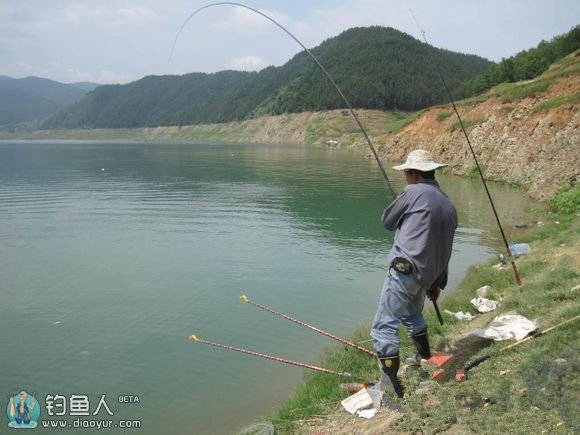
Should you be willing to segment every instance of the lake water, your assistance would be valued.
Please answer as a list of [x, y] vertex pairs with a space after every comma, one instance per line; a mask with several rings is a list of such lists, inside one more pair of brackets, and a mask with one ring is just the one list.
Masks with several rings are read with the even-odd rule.
[[[393, 236], [382, 229], [379, 218], [389, 199], [376, 164], [361, 157], [362, 152], [335, 151], [299, 146], [265, 145], [212, 145], [73, 142], [0, 142], [0, 404], [8, 393], [34, 392], [42, 407], [41, 420], [50, 418], [44, 404], [47, 395], [64, 395], [70, 406], [70, 395], [87, 395], [92, 414], [103, 394], [113, 416], [104, 411], [84, 419], [141, 420], [140, 434], [175, 433], [230, 433], [275, 410], [302, 380], [303, 369], [187, 341], [189, 335], [313, 364], [330, 340], [238, 300], [243, 293], [253, 300], [345, 337], [358, 326], [371, 323], [384, 275], [384, 263]], [[479, 181], [443, 175], [439, 182], [457, 206], [460, 222], [451, 263], [450, 291], [470, 265], [488, 259], [502, 247], [492, 213]], [[533, 219], [526, 211], [533, 202], [506, 186], [491, 184], [491, 191], [506, 228]], [[403, 188], [402, 174], [389, 172], [397, 191]], [[140, 403], [118, 403], [122, 395], [137, 395]], [[0, 427], [7, 423], [6, 413], [0, 412]], [[75, 419], [68, 409], [64, 417], [70, 424]], [[37, 429], [41, 432], [55, 433], [55, 429]]]

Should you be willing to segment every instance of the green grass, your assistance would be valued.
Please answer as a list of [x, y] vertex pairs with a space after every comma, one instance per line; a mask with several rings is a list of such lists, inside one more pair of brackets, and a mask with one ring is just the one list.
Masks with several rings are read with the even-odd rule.
[[503, 105], [500, 110], [505, 113], [511, 113], [514, 109], [514, 107], [509, 105]]
[[555, 81], [555, 76], [550, 76], [550, 77], [538, 79], [521, 83], [503, 83], [493, 88], [489, 93], [497, 95], [502, 103], [506, 103], [518, 100], [523, 98], [530, 97], [537, 95], [548, 90], [548, 89]]
[[[493, 266], [496, 261], [472, 267], [456, 290], [439, 303], [443, 310], [475, 312], [469, 301], [474, 297], [476, 288], [489, 284], [493, 289], [488, 297], [501, 302], [496, 312], [480, 315], [471, 323], [461, 322], [444, 313], [445, 326], [439, 325], [433, 311], [426, 312], [433, 350], [454, 351], [460, 365], [475, 357], [490, 354], [494, 356], [471, 371], [468, 380], [461, 383], [450, 381], [424, 387], [421, 394], [411, 394], [405, 401], [405, 414], [392, 426], [392, 432], [435, 433], [451, 429], [458, 433], [540, 433], [544, 430], [550, 433], [556, 430], [571, 433], [580, 431], [580, 416], [576, 411], [580, 389], [577, 373], [580, 367], [578, 329], [580, 322], [569, 323], [510, 350], [502, 350], [507, 343], [488, 343], [483, 347], [481, 341], [460, 339], [465, 332], [484, 326], [497, 315], [513, 310], [531, 319], [538, 319], [541, 331], [580, 314], [579, 292], [570, 290], [580, 283], [578, 243], [579, 226], [577, 216], [544, 212], [540, 217], [546, 224], [518, 240], [530, 243], [533, 251], [516, 262], [524, 284], [517, 286], [510, 266], [498, 270]], [[321, 363], [326, 367], [353, 372], [353, 381], [320, 374], [309, 375], [305, 384], [271, 417], [279, 433], [295, 433], [303, 430], [296, 421], [311, 419], [318, 415], [342, 413], [339, 401], [348, 395], [339, 388], [340, 382], [377, 380], [378, 370], [374, 360], [359, 352], [336, 348], [326, 351]], [[355, 331], [352, 339], [357, 342], [368, 339], [369, 326], [364, 326]], [[402, 358], [415, 352], [402, 330]], [[419, 380], [403, 375], [403, 380], [411, 391], [416, 390]]]
[[[342, 399], [348, 397], [348, 393], [340, 388], [340, 382], [353, 382], [353, 380], [372, 379], [375, 374], [377, 365], [373, 358], [365, 357], [361, 358], [358, 352], [352, 349], [348, 350], [332, 348], [327, 350], [324, 354], [322, 364], [327, 367], [337, 371], [350, 371], [353, 375], [352, 379], [348, 377], [340, 378], [331, 375], [315, 372], [307, 374], [305, 383], [299, 388], [289, 400], [285, 402], [271, 419], [275, 425], [278, 433], [290, 433], [296, 428], [295, 421], [307, 419], [313, 416], [331, 412]], [[360, 328], [351, 339], [358, 342], [368, 339], [368, 329]]]
[[568, 185], [564, 185], [554, 197], [548, 200], [548, 204], [552, 210], [561, 212], [567, 214], [577, 213], [580, 212], [580, 186], [578, 185], [572, 187]]
[[553, 66], [556, 66], [560, 68], [566, 67], [570, 65], [576, 64], [578, 62], [577, 58], [580, 57], [580, 50], [576, 50], [575, 52], [558, 60], [554, 62]]
[[548, 110], [556, 108], [561, 106], [565, 104], [576, 104], [580, 102], [580, 93], [577, 93], [573, 95], [563, 96], [558, 96], [551, 99], [546, 100], [534, 106], [533, 111], [536, 112], [544, 110]]
[[580, 50], [577, 50], [574, 55], [570, 55], [564, 58], [560, 61], [556, 62], [550, 70], [543, 75], [549, 77], [555, 78], [559, 77], [572, 75], [576, 74], [580, 72]]
[[487, 95], [485, 94], [468, 98], [455, 102], [457, 107], [468, 105], [472, 105], [483, 102], [487, 100]]
[[421, 109], [421, 111], [410, 113], [404, 113], [403, 117], [400, 112], [394, 112], [400, 115], [395, 115], [386, 127], [385, 132], [389, 134], [393, 134], [397, 133], [402, 130], [407, 126], [420, 117], [425, 111]]
[[[466, 170], [465, 174], [466, 176], [471, 178], [475, 177], [479, 178], [480, 174], [477, 165], [474, 164], [469, 166]], [[485, 177], [485, 172], [486, 168], [485, 165], [480, 165], [481, 170]]]
[[[480, 124], [486, 120], [482, 118], [480, 119], [474, 119], [472, 120], [462, 119], [463, 125], [465, 129], [467, 129]], [[457, 121], [451, 125], [448, 129], [451, 132], [461, 128], [461, 122]]]
[[442, 122], [454, 114], [454, 112], [450, 111], [445, 111], [437, 114], [436, 119], [437, 121]]

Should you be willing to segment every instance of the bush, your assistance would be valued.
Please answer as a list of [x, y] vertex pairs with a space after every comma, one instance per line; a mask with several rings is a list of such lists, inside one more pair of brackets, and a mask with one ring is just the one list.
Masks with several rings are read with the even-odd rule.
[[549, 200], [547, 202], [550, 208], [557, 212], [568, 214], [576, 213], [580, 212], [580, 187], [577, 185], [572, 187], [568, 185], [560, 189], [560, 192], [553, 197]]

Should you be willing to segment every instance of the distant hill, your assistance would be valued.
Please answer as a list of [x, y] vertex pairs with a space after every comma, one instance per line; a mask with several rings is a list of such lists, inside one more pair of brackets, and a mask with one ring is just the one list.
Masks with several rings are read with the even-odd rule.
[[0, 76], [0, 80], [13, 80], [13, 78], [7, 76], [1, 75]]
[[[281, 67], [268, 67], [259, 72], [224, 71], [213, 74], [194, 73], [181, 76], [152, 76], [124, 85], [104, 85], [97, 88], [80, 101], [49, 120], [43, 127], [50, 128], [109, 128], [216, 123], [248, 119], [259, 116], [343, 108], [344, 104], [331, 84], [305, 52], [301, 52]], [[441, 68], [451, 89], [487, 70], [493, 63], [478, 56], [461, 54], [435, 48], [394, 29], [376, 26], [348, 30], [311, 50], [333, 77], [356, 108], [387, 110], [416, 110], [447, 101], [436, 71], [437, 65]]]
[[76, 83], [72, 83], [68, 84], [70, 85], [88, 92], [92, 91], [97, 87], [101, 85], [97, 83], [87, 82], [74, 82]]
[[20, 124], [43, 120], [57, 113], [69, 105], [81, 99], [87, 93], [81, 89], [51, 80], [37, 77], [29, 77], [21, 79], [4, 78], [0, 80], [0, 128], [7, 129], [15, 128]]

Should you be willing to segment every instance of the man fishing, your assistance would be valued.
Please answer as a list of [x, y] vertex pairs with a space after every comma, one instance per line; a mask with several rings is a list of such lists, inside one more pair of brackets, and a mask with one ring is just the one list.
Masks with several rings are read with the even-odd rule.
[[394, 243], [388, 257], [388, 271], [381, 293], [377, 312], [372, 325], [371, 335], [381, 370], [388, 376], [398, 397], [404, 397], [404, 387], [397, 374], [400, 366], [400, 342], [398, 331], [401, 323], [405, 326], [417, 349], [417, 356], [410, 362], [420, 365], [421, 358], [427, 359], [431, 357], [426, 323], [422, 312], [426, 295], [435, 302], [447, 282], [448, 263], [451, 255], [454, 233], [457, 226], [457, 213], [452, 203], [440, 188], [434, 176], [435, 170], [448, 165], [433, 162], [431, 154], [423, 149], [410, 152], [405, 163], [392, 169], [404, 171], [407, 184], [405, 188], [385, 210], [382, 216], [383, 226], [388, 230], [395, 231]]

